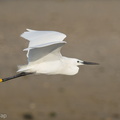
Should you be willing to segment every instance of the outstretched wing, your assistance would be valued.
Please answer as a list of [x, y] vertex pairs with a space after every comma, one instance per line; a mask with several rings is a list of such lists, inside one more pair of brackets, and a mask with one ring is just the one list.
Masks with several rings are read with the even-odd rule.
[[29, 44], [28, 48], [27, 48], [23, 50], [28, 51], [27, 53], [28, 61], [31, 62], [38, 60], [44, 57], [44, 61], [45, 60], [45, 56], [46, 56], [50, 59], [59, 59], [60, 55], [61, 57], [60, 50], [61, 48], [66, 42], [62, 40], [67, 36], [64, 34], [59, 32], [53, 31], [39, 31], [27, 29], [28, 31], [29, 32], [25, 32], [20, 36], [30, 41]]
[[64, 34], [59, 32], [53, 31], [39, 31], [35, 30], [27, 29], [28, 31], [23, 33], [22, 35], [21, 33], [21, 37], [25, 38], [26, 39], [30, 41], [28, 42], [30, 42], [28, 47], [33, 47], [37, 45], [47, 44], [47, 43], [59, 41], [63, 41], [63, 39], [67, 36]]
[[63, 41], [62, 42], [56, 43], [52, 44], [54, 43], [47, 45], [49, 46], [38, 46], [28, 49], [28, 62], [33, 62], [38, 60], [40, 59], [44, 60], [43, 59], [45, 60], [45, 57], [49, 55], [49, 57], [48, 61], [53, 60], [59, 59], [60, 56], [61, 58], [60, 48], [67, 42]]

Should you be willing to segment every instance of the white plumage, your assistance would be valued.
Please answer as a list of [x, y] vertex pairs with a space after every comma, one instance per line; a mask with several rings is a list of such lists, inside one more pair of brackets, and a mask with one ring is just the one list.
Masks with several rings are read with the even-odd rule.
[[86, 62], [78, 59], [72, 58], [63, 57], [60, 52], [62, 46], [67, 42], [63, 41], [66, 36], [65, 34], [59, 32], [53, 31], [39, 31], [35, 30], [27, 29], [27, 32], [25, 32], [20, 36], [22, 37], [30, 41], [29, 42], [28, 48], [24, 49], [24, 51], [27, 51], [28, 63], [27, 65], [21, 66], [19, 68], [18, 72], [30, 72], [38, 74], [40, 73], [43, 74], [58, 74], [73, 75], [77, 73], [78, 73], [79, 67], [78, 69], [78, 65], [91, 64], [95, 64], [97, 63]]

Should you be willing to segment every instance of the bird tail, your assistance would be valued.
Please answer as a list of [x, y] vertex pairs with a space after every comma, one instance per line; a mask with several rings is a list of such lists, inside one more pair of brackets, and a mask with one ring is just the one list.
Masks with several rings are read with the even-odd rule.
[[18, 71], [16, 72], [28, 72], [29, 69], [31, 69], [26, 66], [28, 65], [21, 65], [19, 66], [18, 67]]
[[9, 77], [1, 79], [0, 78], [0, 82], [5, 82], [9, 80], [13, 79], [24, 76], [31, 74], [34, 74], [32, 73], [23, 72], [19, 73], [16, 75]]

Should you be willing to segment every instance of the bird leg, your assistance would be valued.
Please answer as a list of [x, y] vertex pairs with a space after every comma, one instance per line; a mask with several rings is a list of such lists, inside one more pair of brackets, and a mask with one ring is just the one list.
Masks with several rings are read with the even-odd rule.
[[29, 75], [34, 73], [30, 73], [22, 72], [18, 74], [13, 76], [1, 79], [0, 78], [0, 82], [5, 82], [9, 80], [13, 79], [24, 76]]

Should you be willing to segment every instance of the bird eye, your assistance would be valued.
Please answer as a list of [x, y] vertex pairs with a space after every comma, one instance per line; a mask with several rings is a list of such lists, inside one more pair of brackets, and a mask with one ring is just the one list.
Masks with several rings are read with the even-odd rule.
[[79, 61], [76, 62], [79, 63]]

